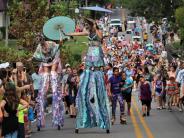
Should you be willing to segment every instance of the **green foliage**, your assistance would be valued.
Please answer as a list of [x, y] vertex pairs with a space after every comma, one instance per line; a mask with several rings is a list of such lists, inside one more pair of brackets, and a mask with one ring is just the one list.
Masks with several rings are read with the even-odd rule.
[[14, 48], [6, 47], [2, 45], [0, 45], [0, 62], [12, 62], [19, 61], [26, 62], [26, 58], [27, 60], [31, 55], [31, 53], [29, 51], [17, 50]]
[[37, 33], [42, 32], [42, 29], [45, 22], [50, 18], [54, 16], [57, 16], [66, 15], [66, 5], [64, 2], [60, 2], [55, 4], [49, 5], [47, 0], [38, 0], [30, 1], [27, 3], [20, 1], [12, 0], [12, 2], [10, 2], [9, 14], [11, 18], [10, 31], [10, 32], [14, 37], [18, 39], [17, 44], [17, 45], [25, 48], [29, 50], [34, 50], [35, 48], [35, 38]]
[[184, 27], [184, 7], [178, 7], [180, 8], [176, 9], [175, 15], [176, 19], [176, 21], [180, 27]]
[[177, 8], [183, 4], [183, 0], [173, 0], [171, 5], [171, 0], [122, 0], [122, 5], [127, 8], [131, 11], [132, 15], [137, 16], [143, 16], [147, 18], [147, 19], [151, 21], [152, 20], [160, 20], [162, 18], [166, 17], [170, 19], [171, 18], [173, 18], [174, 13], [176, 8]]
[[62, 63], [64, 64], [68, 63], [73, 67], [74, 67], [80, 64], [81, 62], [81, 58], [85, 53], [88, 47], [87, 46], [87, 37], [75, 37], [74, 39], [67, 42], [65, 42], [65, 43], [61, 50], [61, 55]]
[[59, 3], [55, 3], [51, 5], [50, 6], [50, 15], [52, 16], [56, 16], [67, 15], [67, 3], [63, 2], [57, 2]]
[[184, 7], [181, 7], [177, 9], [175, 13], [175, 15], [176, 21], [179, 27], [179, 35], [182, 40], [184, 40]]
[[34, 48], [35, 37], [38, 32], [41, 32], [42, 28], [44, 24], [48, 18], [49, 14], [48, 9], [49, 8], [48, 5], [47, 1], [43, 0], [38, 0], [30, 1], [29, 3], [25, 3], [21, 1], [17, 1], [15, 0], [11, 2], [9, 10], [9, 14], [11, 19], [10, 30], [10, 32], [14, 37], [18, 39], [17, 44], [19, 46], [24, 47], [29, 50], [33, 50]]

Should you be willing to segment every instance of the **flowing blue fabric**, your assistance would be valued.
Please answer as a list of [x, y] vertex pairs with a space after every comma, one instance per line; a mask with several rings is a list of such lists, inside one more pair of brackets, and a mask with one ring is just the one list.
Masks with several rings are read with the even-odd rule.
[[98, 127], [104, 129], [109, 129], [110, 127], [110, 114], [109, 103], [107, 94], [104, 82], [103, 76], [104, 76], [103, 72], [99, 71], [97, 71], [85, 70], [81, 77], [80, 87], [78, 93], [76, 100], [77, 111], [76, 128], [85, 128]]
[[99, 67], [104, 66], [104, 62], [103, 57], [104, 57], [102, 49], [100, 46], [91, 46], [93, 45], [89, 46], [88, 52], [86, 58], [86, 64], [87, 68], [80, 77], [80, 83], [78, 92], [76, 100], [77, 113], [76, 124], [76, 128], [87, 128], [98, 127], [104, 129], [110, 129], [110, 108], [106, 89], [104, 79], [104, 74], [102, 71], [98, 70], [94, 70], [94, 71], [90, 70], [91, 67]]

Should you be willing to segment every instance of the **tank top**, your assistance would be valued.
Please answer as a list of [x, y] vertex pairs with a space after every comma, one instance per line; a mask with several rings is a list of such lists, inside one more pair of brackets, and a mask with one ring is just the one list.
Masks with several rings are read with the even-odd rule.
[[4, 110], [8, 113], [8, 117], [3, 117], [2, 126], [2, 136], [4, 136], [8, 134], [12, 133], [18, 130], [18, 118], [16, 114], [17, 114], [17, 109], [15, 110], [13, 110], [11, 106], [10, 106], [6, 100], [5, 99], [6, 103], [4, 107]]

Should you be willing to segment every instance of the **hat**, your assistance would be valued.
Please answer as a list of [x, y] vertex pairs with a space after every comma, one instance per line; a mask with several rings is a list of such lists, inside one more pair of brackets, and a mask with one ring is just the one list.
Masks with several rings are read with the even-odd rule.
[[0, 69], [3, 69], [4, 67], [4, 69], [10, 66], [9, 62], [4, 63], [0, 64]]
[[23, 63], [21, 62], [16, 62], [16, 67], [23, 67]]
[[70, 65], [70, 64], [67, 63], [65, 66], [66, 68], [71, 66]]

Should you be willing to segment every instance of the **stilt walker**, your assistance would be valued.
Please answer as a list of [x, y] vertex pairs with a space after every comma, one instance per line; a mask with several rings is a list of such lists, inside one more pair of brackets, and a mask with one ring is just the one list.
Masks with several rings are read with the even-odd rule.
[[89, 30], [84, 32], [74, 33], [67, 34], [65, 35], [72, 36], [83, 36], [87, 35], [89, 39], [89, 47], [85, 62], [86, 64], [86, 68], [80, 78], [79, 90], [77, 95], [76, 102], [77, 113], [76, 122], [76, 127], [75, 132], [78, 133], [80, 128], [87, 128], [98, 127], [106, 130], [107, 133], [110, 133], [110, 110], [108, 98], [104, 80], [104, 74], [102, 70], [101, 72], [101, 67], [105, 66], [103, 58], [104, 57], [101, 45], [102, 36], [102, 32], [99, 29], [95, 21], [94, 20], [85, 18], [85, 20], [88, 24]]
[[42, 78], [39, 91], [38, 96], [36, 100], [37, 104], [36, 111], [37, 109], [37, 127], [39, 132], [41, 128], [45, 126], [45, 117], [44, 113], [45, 97], [46, 94], [50, 84], [52, 91], [52, 122], [53, 126], [58, 128], [59, 131], [64, 124], [63, 114], [64, 112], [64, 105], [62, 100], [62, 96], [61, 87], [59, 81], [59, 75], [62, 71], [61, 67], [60, 52], [60, 47], [62, 44], [62, 39], [66, 37], [62, 33], [62, 31], [71, 32], [73, 32], [75, 28], [75, 24], [72, 19], [71, 19], [67, 17], [59, 16], [53, 18], [46, 22], [46, 23], [43, 28], [43, 32], [46, 37], [52, 40], [60, 40], [60, 45], [52, 41], [45, 41], [44, 36], [41, 37], [41, 39], [33, 56], [30, 60], [35, 60], [41, 63], [40, 66], [39, 73], [41, 74]]

